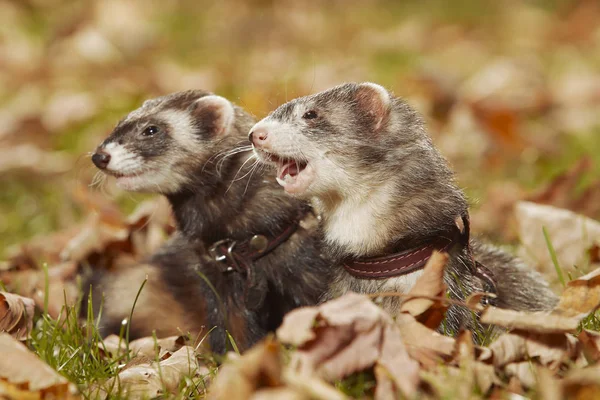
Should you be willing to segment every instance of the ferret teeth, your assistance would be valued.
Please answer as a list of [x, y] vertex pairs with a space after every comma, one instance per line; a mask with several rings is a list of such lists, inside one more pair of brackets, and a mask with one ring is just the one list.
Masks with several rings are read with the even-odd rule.
[[285, 182], [284, 180], [279, 178], [280, 177], [276, 177], [276, 179], [277, 183], [281, 186], [285, 186]]
[[291, 183], [288, 181], [292, 180], [293, 180], [293, 179], [289, 173], [285, 175], [284, 179], [287, 183]]

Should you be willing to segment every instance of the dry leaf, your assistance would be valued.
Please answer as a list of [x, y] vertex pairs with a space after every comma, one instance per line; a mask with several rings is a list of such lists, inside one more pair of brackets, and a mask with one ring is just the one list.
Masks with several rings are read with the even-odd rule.
[[412, 358], [418, 361], [423, 365], [427, 366], [431, 366], [438, 363], [442, 360], [451, 358], [455, 347], [455, 339], [451, 337], [443, 335], [427, 327], [420, 323], [412, 316], [408, 314], [400, 314], [396, 321], [407, 349]]
[[269, 388], [261, 389], [253, 393], [249, 400], [309, 400], [309, 397], [291, 388], [287, 387], [277, 387], [275, 388]]
[[176, 393], [184, 377], [197, 377], [208, 374], [208, 369], [198, 363], [196, 354], [193, 347], [185, 346], [158, 363], [154, 362], [130, 363], [131, 366], [119, 373], [117, 377], [110, 379], [99, 388], [98, 394], [105, 398], [115, 393], [119, 393], [131, 399], [137, 399], [152, 398], [163, 395]]
[[521, 362], [509, 363], [503, 368], [508, 377], [516, 377], [523, 386], [527, 388], [531, 388], [535, 386], [536, 382], [536, 371], [533, 363], [526, 361]]
[[6, 333], [0, 333], [0, 364], [0, 383], [3, 379], [9, 384], [16, 385], [20, 388], [26, 388], [30, 392], [41, 392], [42, 396], [46, 393], [55, 395], [55, 398], [63, 398], [74, 392], [75, 388], [63, 377], [42, 361], [24, 345]]
[[600, 240], [600, 222], [576, 214], [570, 211], [549, 206], [536, 204], [528, 202], [519, 202], [516, 206], [516, 215], [519, 226], [519, 235], [522, 245], [521, 256], [531, 264], [539, 266], [547, 276], [556, 276], [554, 266], [541, 228], [545, 227], [556, 252], [559, 264], [563, 270], [572, 271], [574, 266], [584, 266], [588, 261], [588, 250]]
[[558, 400], [562, 399], [562, 393], [560, 381], [557, 380], [551, 370], [541, 367], [536, 367], [536, 374], [537, 386], [536, 388], [540, 399], [549, 400]]
[[289, 368], [285, 368], [283, 372], [283, 382], [294, 388], [298, 391], [305, 394], [311, 399], [326, 400], [344, 400], [349, 399], [344, 394], [323, 380], [315, 376], [309, 376], [301, 375]]
[[559, 302], [554, 311], [562, 315], [583, 318], [600, 307], [600, 268], [599, 268], [577, 279], [570, 281], [561, 296]]
[[0, 292], [0, 332], [6, 332], [14, 337], [18, 340], [25, 340], [28, 338], [33, 326], [33, 320], [35, 308], [35, 304], [32, 299], [9, 293], [4, 292]]
[[141, 338], [130, 342], [129, 347], [133, 355], [138, 356], [145, 356], [153, 358], [166, 352], [174, 353], [181, 348], [186, 345], [186, 339], [182, 336], [173, 336], [156, 340], [152, 337]]
[[[415, 284], [408, 293], [409, 296], [425, 296], [438, 297], [443, 296], [446, 290], [446, 286], [443, 281], [444, 272], [448, 259], [448, 254], [444, 253], [434, 252], [424, 268], [423, 272]], [[433, 329], [437, 328], [443, 319], [447, 307], [444, 303], [426, 298], [418, 297], [416, 298], [410, 298], [403, 302], [401, 306], [401, 311], [412, 315], [426, 326]]]
[[564, 398], [571, 399], [579, 399], [583, 400], [600, 398], [600, 366], [594, 366], [589, 368], [575, 369], [569, 372], [562, 382], [562, 385]]
[[584, 329], [578, 336], [578, 338], [584, 346], [584, 351], [587, 359], [593, 363], [597, 363], [600, 359], [600, 333]]
[[[372, 367], [376, 363], [387, 370], [394, 378], [394, 382], [405, 396], [414, 393], [418, 379], [418, 364], [408, 357], [399, 328], [385, 312], [374, 304], [367, 296], [350, 293], [311, 309], [317, 309], [318, 313], [303, 310], [293, 311], [287, 314], [282, 325], [277, 332], [278, 338], [284, 343], [293, 343], [299, 348], [292, 356], [291, 365], [302, 375], [309, 376], [316, 373], [329, 379], [339, 379], [355, 372]], [[310, 329], [312, 333], [298, 332], [299, 328]], [[313, 318], [312, 324], [309, 317]]]
[[[489, 346], [492, 353], [492, 362], [496, 367], [501, 368], [512, 363], [517, 363], [525, 361], [534, 360], [543, 366], [555, 371], [560, 367], [565, 364], [582, 361], [582, 347], [575, 337], [569, 334], [560, 333], [546, 334], [533, 333], [522, 331], [514, 331], [512, 332], [503, 334]], [[481, 361], [490, 361], [484, 359], [480, 357]]]
[[242, 400], [247, 399], [260, 388], [281, 386], [281, 375], [282, 365], [280, 353], [280, 347], [278, 343], [271, 339], [267, 339], [247, 351], [243, 356], [231, 361], [225, 363], [221, 368], [217, 377], [210, 387], [209, 398], [214, 399]]
[[513, 329], [520, 329], [533, 332], [544, 333], [554, 333], [575, 332], [579, 323], [583, 317], [579, 318], [572, 317], [546, 312], [530, 312], [518, 311], [507, 309], [502, 309], [491, 306], [485, 309], [481, 314], [481, 322], [485, 324], [491, 324]]

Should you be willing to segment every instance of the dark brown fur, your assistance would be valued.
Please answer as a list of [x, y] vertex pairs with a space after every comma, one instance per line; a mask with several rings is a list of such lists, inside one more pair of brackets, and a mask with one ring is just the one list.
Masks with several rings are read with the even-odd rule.
[[[142, 266], [132, 266], [132, 270], [144, 270], [133, 274], [139, 277], [149, 270], [150, 280], [135, 311], [131, 327], [132, 337], [148, 336], [154, 329], [165, 335], [188, 331], [201, 335], [210, 332], [209, 340], [212, 351], [223, 352], [229, 346], [225, 331], [229, 332], [240, 349], [247, 348], [279, 325], [285, 313], [299, 306], [314, 304], [327, 287], [330, 273], [329, 262], [318, 252], [317, 226], [314, 215], [309, 212], [296, 233], [270, 253], [254, 262], [253, 270], [259, 290], [251, 291], [253, 298], [247, 299], [247, 277], [240, 272], [225, 272], [225, 265], [212, 259], [207, 252], [208, 246], [221, 239], [243, 241], [255, 234], [279, 232], [291, 223], [306, 203], [286, 196], [272, 179], [251, 164], [249, 148], [224, 157], [226, 151], [241, 147], [254, 120], [239, 107], [235, 107], [235, 118], [230, 134], [215, 137], [212, 111], [195, 111], [197, 117], [187, 133], [198, 132], [196, 148], [180, 148], [175, 131], [157, 116], [172, 110], [187, 112], [193, 109], [196, 100], [210, 94], [193, 90], [153, 100], [131, 114], [121, 122], [100, 148], [116, 140], [129, 153], [143, 155], [143, 163], [157, 165], [170, 157], [176, 157], [177, 162], [170, 165], [173, 171], [186, 179], [174, 190], [164, 190], [174, 211], [178, 233]], [[140, 279], [123, 284], [118, 273], [113, 277], [100, 276], [93, 279], [96, 294], [104, 292], [107, 296], [101, 329], [103, 334], [117, 333], [123, 318], [127, 317], [132, 305], [132, 297], [141, 283]], [[152, 153], [142, 150], [149, 146], [138, 140], [137, 131], [147, 125], [146, 119], [152, 119], [152, 123], [169, 132], [170, 137], [159, 138], [164, 145], [164, 151], [154, 144]], [[175, 307], [172, 314], [164, 309], [168, 307]], [[249, 299], [254, 306], [248, 306]]]

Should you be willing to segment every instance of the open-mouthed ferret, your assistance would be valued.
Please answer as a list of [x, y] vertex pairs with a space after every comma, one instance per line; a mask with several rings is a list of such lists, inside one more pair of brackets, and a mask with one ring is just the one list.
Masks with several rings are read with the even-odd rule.
[[[497, 306], [519, 310], [551, 310], [557, 299], [540, 274], [527, 268], [521, 261], [496, 248], [469, 238], [468, 206], [464, 195], [455, 182], [453, 173], [428, 136], [420, 115], [405, 102], [375, 83], [349, 83], [283, 104], [251, 129], [250, 138], [260, 161], [276, 166], [277, 180], [286, 192], [295, 198], [312, 199], [322, 218], [322, 228], [327, 250], [336, 260], [335, 277], [325, 298], [331, 298], [349, 291], [372, 293], [396, 291], [408, 292], [421, 272], [420, 268], [434, 249], [447, 251], [450, 255], [445, 277], [451, 297], [462, 299], [474, 292], [491, 291], [497, 296], [493, 301]], [[447, 315], [447, 324], [453, 332], [462, 326], [477, 328], [469, 311], [453, 305]], [[400, 298], [386, 297], [382, 303], [392, 313], [397, 312]]]

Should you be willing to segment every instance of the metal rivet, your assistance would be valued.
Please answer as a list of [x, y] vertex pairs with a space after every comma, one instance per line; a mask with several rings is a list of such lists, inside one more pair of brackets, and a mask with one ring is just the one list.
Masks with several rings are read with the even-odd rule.
[[250, 242], [250, 246], [253, 250], [258, 252], [260, 253], [264, 251], [265, 251], [268, 246], [268, 240], [265, 236], [261, 235], [255, 235], [251, 238]]

